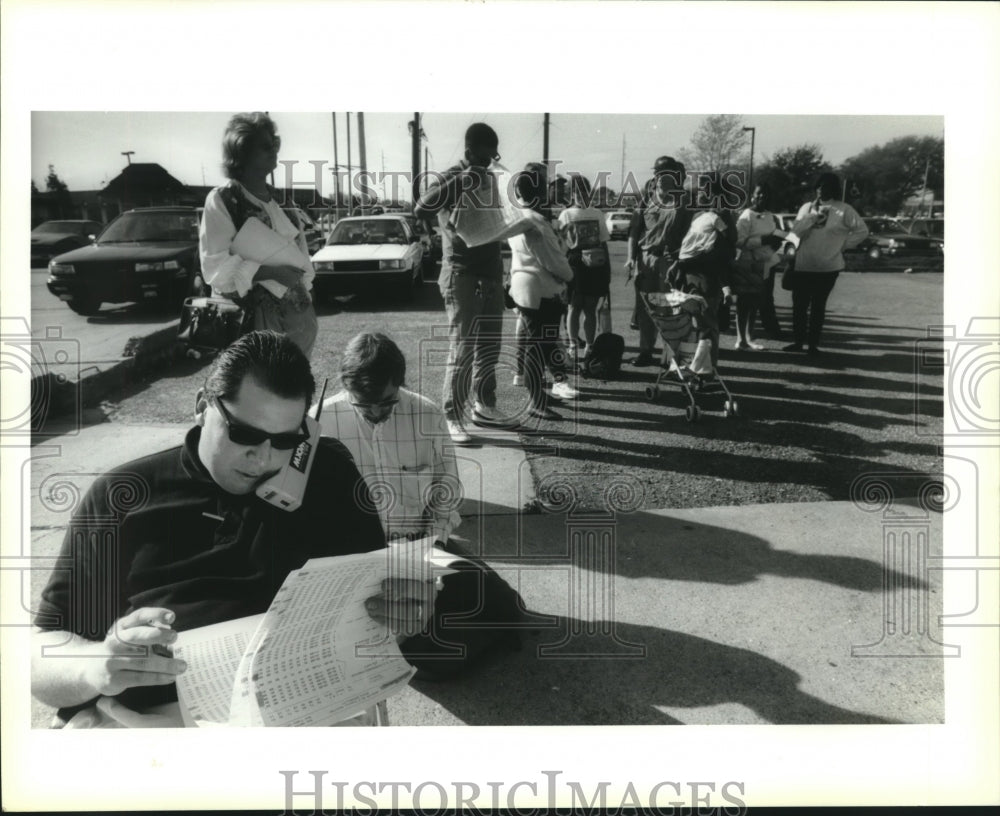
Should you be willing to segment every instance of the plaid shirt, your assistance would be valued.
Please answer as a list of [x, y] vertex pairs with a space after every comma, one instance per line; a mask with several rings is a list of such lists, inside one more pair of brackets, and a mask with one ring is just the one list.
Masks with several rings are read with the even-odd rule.
[[324, 401], [321, 421], [324, 435], [333, 436], [348, 448], [371, 493], [388, 539], [413, 535], [431, 535], [444, 542], [461, 520], [457, 509], [463, 496], [454, 453], [441, 410], [431, 401], [402, 387], [398, 393], [399, 400], [386, 420], [378, 424], [369, 423], [351, 403], [348, 393], [344, 390]]

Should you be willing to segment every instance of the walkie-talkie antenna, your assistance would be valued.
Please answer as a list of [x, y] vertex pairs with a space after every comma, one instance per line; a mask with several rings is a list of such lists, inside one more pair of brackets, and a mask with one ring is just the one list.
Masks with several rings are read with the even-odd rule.
[[328, 384], [328, 377], [324, 382], [323, 388], [318, 402], [317, 407], [316, 416], [314, 417], [317, 422], [319, 421], [323, 406], [323, 403]]

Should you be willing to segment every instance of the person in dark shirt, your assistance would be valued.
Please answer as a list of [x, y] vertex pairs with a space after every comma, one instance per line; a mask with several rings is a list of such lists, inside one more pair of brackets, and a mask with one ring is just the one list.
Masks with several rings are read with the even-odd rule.
[[[168, 651], [180, 631], [265, 612], [287, 575], [311, 558], [371, 551], [385, 546], [381, 523], [364, 483], [345, 448], [333, 439], [320, 440], [301, 506], [291, 513], [257, 498], [256, 488], [287, 464], [295, 448], [308, 437], [304, 417], [313, 397], [314, 382], [307, 358], [287, 335], [255, 330], [221, 352], [195, 402], [196, 426], [187, 433], [183, 445], [122, 465], [98, 479], [76, 509], [35, 617], [36, 632], [32, 663], [32, 695], [56, 708], [64, 721], [101, 698], [112, 697], [133, 711], [143, 711], [176, 700], [175, 678], [187, 667]], [[432, 613], [433, 592], [407, 582], [403, 593], [369, 599], [369, 615], [386, 621], [399, 636], [420, 633]]]
[[462, 162], [446, 171], [438, 183], [432, 183], [416, 201], [413, 214], [423, 220], [437, 215], [441, 229], [443, 254], [439, 286], [449, 319], [450, 351], [445, 373], [442, 404], [449, 433], [456, 444], [466, 444], [472, 440], [463, 425], [471, 385], [473, 395], [472, 419], [487, 424], [497, 421], [489, 413], [496, 405], [496, 367], [500, 352], [504, 306], [503, 271], [500, 243], [496, 242], [470, 247], [450, 228], [451, 213], [461, 201], [464, 191], [475, 189], [482, 183], [490, 163], [498, 159], [498, 137], [493, 129], [484, 123], [473, 123], [465, 133], [465, 157]]
[[639, 355], [631, 361], [636, 366], [654, 365], [653, 352], [657, 335], [656, 327], [643, 305], [638, 294], [666, 290], [666, 272], [678, 258], [681, 245], [691, 223], [691, 211], [685, 204], [683, 186], [685, 172], [683, 164], [667, 155], [656, 160], [654, 167], [654, 193], [634, 214], [630, 228], [626, 269], [630, 277], [634, 275], [637, 298], [634, 319], [639, 329]]

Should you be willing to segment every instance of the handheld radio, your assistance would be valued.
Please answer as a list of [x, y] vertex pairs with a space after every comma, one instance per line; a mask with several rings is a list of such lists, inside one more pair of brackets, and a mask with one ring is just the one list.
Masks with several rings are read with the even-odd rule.
[[282, 509], [290, 512], [295, 510], [301, 505], [321, 434], [321, 426], [319, 422], [328, 381], [326, 380], [317, 406], [315, 418], [306, 415], [305, 422], [309, 438], [294, 449], [288, 463], [276, 474], [257, 487], [256, 493], [258, 497]]

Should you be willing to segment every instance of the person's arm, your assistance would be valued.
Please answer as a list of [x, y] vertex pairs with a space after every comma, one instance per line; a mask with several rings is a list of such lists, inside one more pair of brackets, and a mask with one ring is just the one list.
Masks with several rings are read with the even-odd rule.
[[203, 277], [213, 290], [228, 296], [245, 297], [255, 281], [273, 280], [290, 287], [302, 281], [303, 270], [290, 266], [263, 266], [257, 262], [245, 259], [231, 252], [232, 242], [237, 232], [228, 211], [217, 190], [213, 190], [207, 195], [203, 217], [199, 229], [199, 250]]
[[818, 216], [818, 214], [813, 207], [812, 201], [801, 206], [798, 212], [791, 231], [801, 239], [805, 237], [813, 228]]
[[644, 210], [640, 207], [633, 212], [630, 224], [627, 245], [627, 258], [625, 262], [626, 284], [633, 278], [636, 272], [639, 256], [639, 243], [645, 231], [645, 221], [643, 215]]
[[845, 204], [844, 223], [849, 231], [844, 246], [845, 249], [852, 249], [860, 244], [869, 234], [869, 230], [865, 222], [851, 206]]
[[462, 486], [459, 476], [453, 446], [444, 442], [448, 439], [444, 415], [436, 406], [433, 410], [433, 421], [434, 429], [432, 433], [433, 465], [433, 486], [428, 507], [431, 517], [430, 534], [437, 540], [446, 543], [453, 530], [461, 524], [461, 518], [457, 509], [462, 497]]
[[416, 200], [412, 212], [417, 218], [429, 220], [440, 211], [454, 209], [463, 191], [476, 189], [485, 177], [487, 169], [480, 167], [471, 167], [461, 171], [449, 171], [433, 179], [428, 187]]
[[64, 631], [35, 630], [32, 640], [31, 681], [32, 694], [41, 702], [59, 708], [81, 705], [101, 696], [114, 696], [131, 687], [171, 684], [187, 669], [184, 661], [154, 651], [153, 647], [169, 648], [178, 635], [170, 626], [175, 614], [168, 609], [143, 607], [118, 620], [102, 641], [95, 641]]
[[742, 212], [737, 221], [736, 228], [736, 245], [739, 250], [751, 250], [761, 246], [761, 236], [753, 234], [753, 220], [752, 210], [747, 209]]
[[539, 218], [537, 222], [533, 219], [536, 228], [526, 233], [526, 240], [543, 269], [557, 279], [567, 283], [573, 280], [574, 274], [566, 255], [565, 249], [552, 227]]

